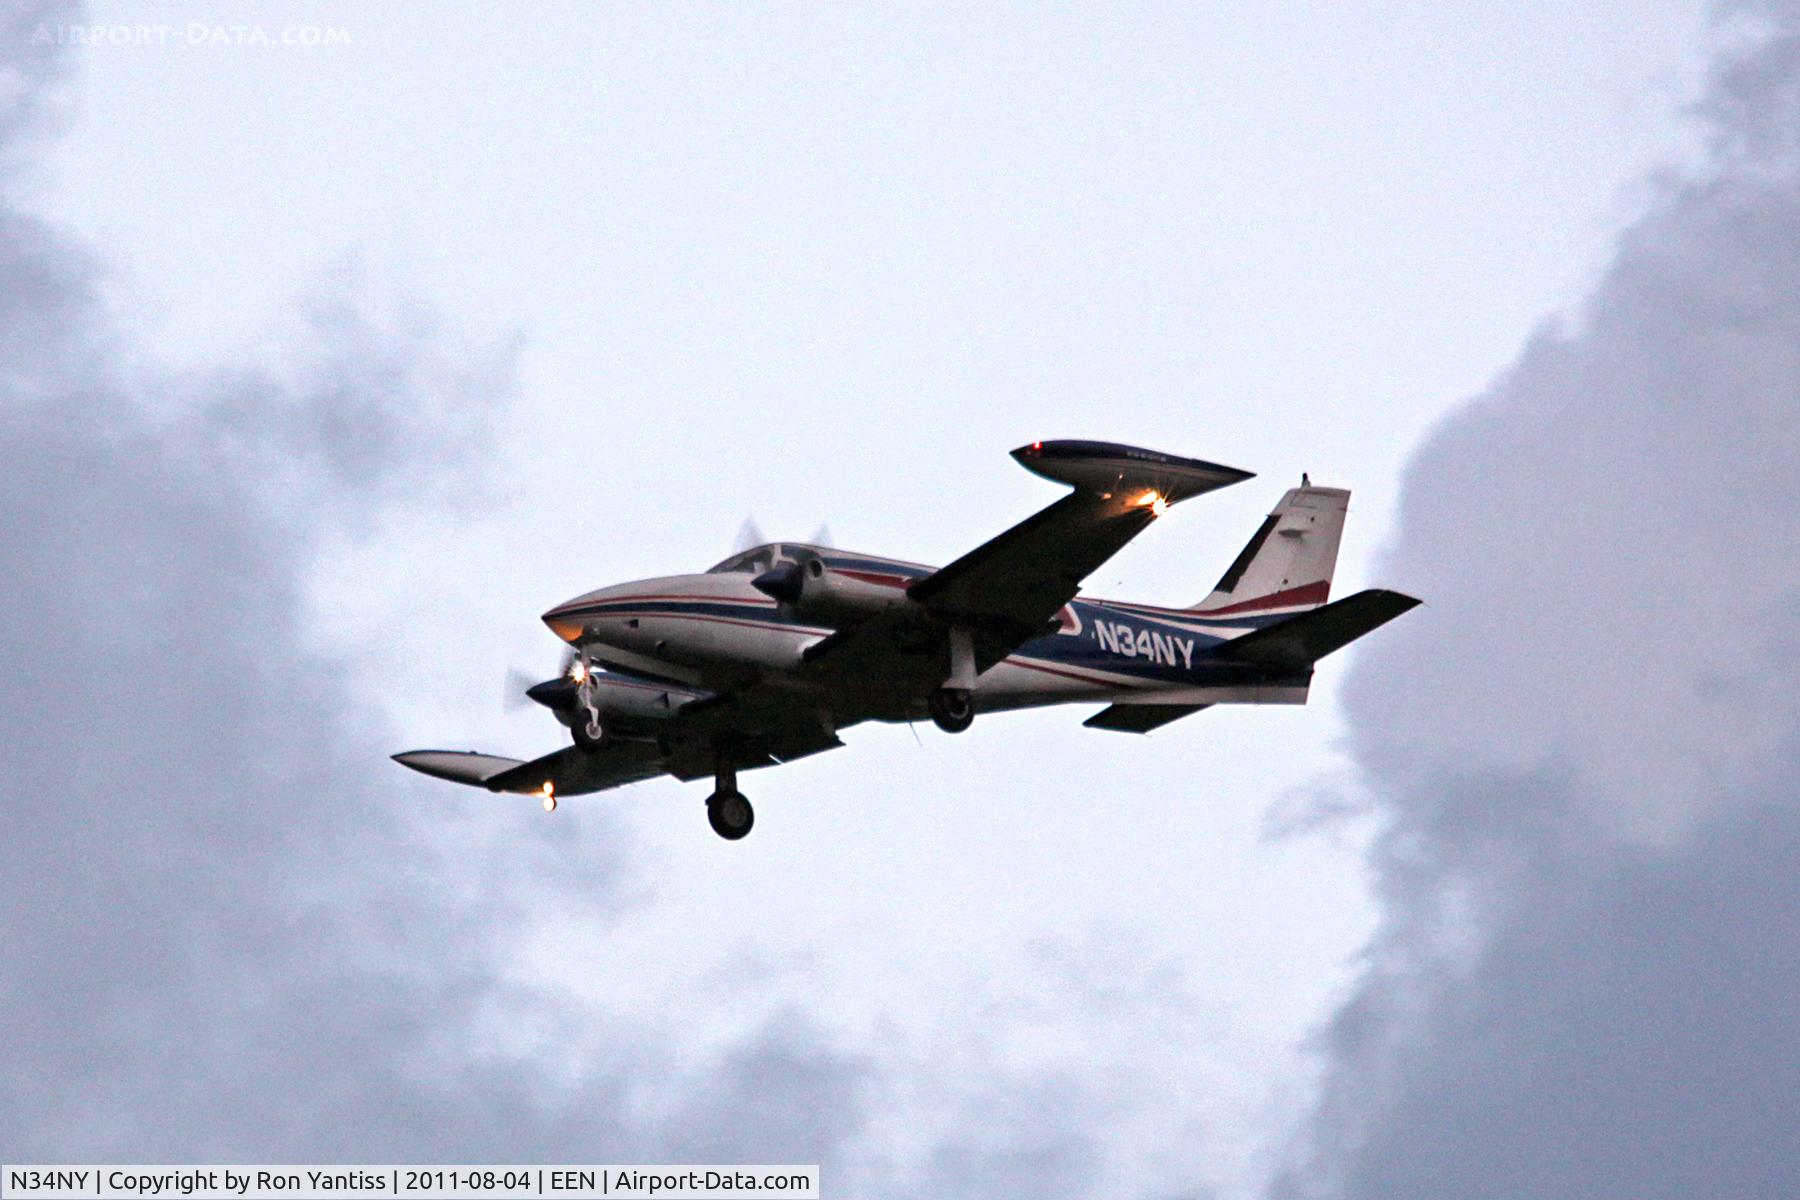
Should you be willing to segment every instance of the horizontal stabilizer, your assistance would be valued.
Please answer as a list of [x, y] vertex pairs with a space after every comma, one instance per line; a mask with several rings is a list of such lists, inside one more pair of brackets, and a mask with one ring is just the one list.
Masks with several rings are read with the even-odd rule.
[[1085, 727], [1123, 732], [1143, 734], [1206, 708], [1207, 704], [1114, 704], [1082, 722]]
[[392, 755], [394, 760], [424, 774], [456, 782], [479, 786], [495, 775], [523, 765], [521, 760], [472, 752], [433, 750], [419, 750]]
[[1215, 651], [1221, 658], [1275, 668], [1296, 669], [1304, 668], [1417, 606], [1420, 600], [1391, 590], [1371, 589], [1356, 594], [1232, 640]]

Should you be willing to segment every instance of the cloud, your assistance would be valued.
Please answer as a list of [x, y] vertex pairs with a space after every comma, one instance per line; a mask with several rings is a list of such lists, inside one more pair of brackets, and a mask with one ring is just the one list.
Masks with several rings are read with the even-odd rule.
[[648, 1159], [683, 1147], [713, 1145], [737, 1158], [830, 1162], [859, 1119], [859, 1066], [801, 1018], [782, 1019], [727, 1049], [708, 1093], [742, 1103], [697, 1114], [736, 1132], [728, 1144], [642, 1118], [631, 1106], [632, 1079], [657, 1066], [632, 1029], [587, 1014], [541, 1017], [548, 1001], [507, 973], [526, 907], [549, 894], [567, 913], [617, 918], [620, 841], [584, 839], [577, 819], [487, 837], [470, 818], [495, 802], [416, 784], [386, 761], [391, 739], [351, 693], [345, 665], [314, 649], [307, 627], [305, 580], [321, 545], [421, 497], [436, 503], [481, 495], [477, 448], [510, 384], [514, 346], [468, 347], [421, 309], [373, 303], [348, 263], [307, 307], [291, 336], [230, 369], [197, 375], [162, 370], [120, 339], [95, 293], [102, 266], [49, 226], [18, 211], [11, 190], [49, 120], [66, 63], [27, 35], [39, 22], [74, 19], [62, 5], [16, 7], [0, 28], [0, 186], [0, 557], [5, 869], [0, 875], [0, 1075], [0, 1145], [9, 1161]]
[[1800, 701], [1787, 682], [1800, 662], [1800, 507], [1792, 479], [1800, 448], [1800, 7], [1765, 3], [1750, 10], [1757, 37], [1723, 54], [1699, 111], [1712, 134], [1708, 169], [1677, 181], [1627, 234], [1576, 328], [1545, 327], [1487, 392], [1442, 424], [1408, 470], [1400, 533], [1381, 575], [1430, 604], [1369, 647], [1345, 685], [1353, 746], [1386, 826], [1372, 853], [1383, 917], [1359, 986], [1318, 1039], [1327, 1077], [1310, 1136], [1274, 1189], [1275, 1195], [1767, 1196], [1800, 1194], [1800, 1147], [1788, 1116], [1800, 1087], [1800, 959], [1793, 933], [1800, 925]]

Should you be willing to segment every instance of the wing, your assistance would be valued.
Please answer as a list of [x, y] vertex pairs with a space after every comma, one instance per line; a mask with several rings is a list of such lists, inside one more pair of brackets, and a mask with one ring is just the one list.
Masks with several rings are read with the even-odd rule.
[[975, 632], [978, 669], [983, 669], [1046, 630], [1063, 606], [1077, 594], [1082, 581], [1157, 518], [1168, 505], [1251, 477], [1251, 472], [1109, 443], [1067, 441], [1031, 444], [1012, 453], [1027, 469], [1075, 486], [1074, 492], [910, 587], [908, 595], [941, 621], [967, 626]]
[[621, 741], [607, 743], [589, 753], [572, 746], [529, 762], [495, 756], [447, 751], [413, 751], [392, 756], [397, 762], [431, 776], [487, 788], [491, 791], [523, 794], [541, 792], [548, 782], [558, 796], [597, 792], [656, 777], [666, 770], [660, 749], [652, 742]]
[[711, 776], [723, 762], [738, 771], [774, 765], [843, 745], [830, 724], [790, 697], [754, 687], [742, 693], [691, 702], [679, 710], [659, 740], [609, 740], [589, 752], [572, 745], [529, 762], [471, 752], [420, 750], [393, 755], [394, 760], [421, 773], [494, 791], [522, 794], [542, 793], [547, 783], [558, 798], [599, 792], [668, 774], [684, 781]]
[[670, 753], [663, 769], [680, 780], [689, 780], [713, 775], [722, 760], [737, 771], [775, 765], [841, 746], [833, 723], [822, 716], [819, 709], [797, 700], [791, 692], [757, 684], [736, 692], [693, 701], [679, 709], [671, 722]]
[[403, 765], [432, 777], [478, 786], [489, 778], [522, 764], [521, 760], [471, 752], [435, 750], [420, 750], [396, 754], [391, 757]]
[[1080, 588], [1081, 581], [1156, 519], [1152, 505], [1119, 495], [1101, 497], [1078, 490], [908, 588], [908, 595], [937, 617], [990, 635], [996, 654], [980, 665], [984, 667], [1041, 632]]

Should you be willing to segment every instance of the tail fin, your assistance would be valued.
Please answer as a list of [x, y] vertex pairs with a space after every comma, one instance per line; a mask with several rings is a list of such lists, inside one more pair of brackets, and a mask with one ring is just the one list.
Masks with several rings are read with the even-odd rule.
[[1304, 485], [1288, 491], [1216, 585], [1214, 591], [1191, 610], [1213, 614], [1255, 614], [1312, 609], [1327, 603], [1350, 494], [1349, 490]]

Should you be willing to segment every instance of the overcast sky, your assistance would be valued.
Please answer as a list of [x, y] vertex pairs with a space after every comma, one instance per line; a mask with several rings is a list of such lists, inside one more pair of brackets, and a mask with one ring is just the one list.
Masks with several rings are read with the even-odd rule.
[[[833, 1195], [1791, 1195], [1794, 1018], [1795, 708], [1777, 681], [1793, 656], [1799, 237], [1793, 6], [1645, 2], [1584, 5], [977, 9], [546, 6], [489, 14], [434, 5], [9, 4], [0, 34], [0, 301], [7, 735], [4, 1030], [0, 1150], [9, 1160], [512, 1159], [826, 1162]], [[716, 561], [740, 525], [943, 562], [1055, 497], [1004, 452], [1055, 435], [1113, 438], [1244, 466], [1259, 479], [1181, 508], [1090, 582], [1098, 594], [1191, 603], [1300, 472], [1356, 491], [1339, 586], [1394, 585], [1428, 604], [1324, 670], [1307, 709], [1212, 711], [1142, 740], [1081, 729], [1075, 710], [994, 717], [964, 736], [859, 728], [844, 751], [745, 778], [759, 827], [735, 846], [706, 829], [702, 786], [663, 781], [541, 810], [409, 775], [385, 756], [415, 745], [542, 753], [561, 729], [500, 705], [506, 667], [552, 670], [558, 648], [535, 614], [583, 589]], [[342, 28], [349, 43], [311, 47], [184, 44], [189, 22]], [[71, 46], [71, 29], [162, 22], [183, 31], [172, 43]]]

